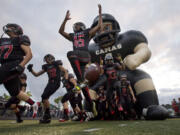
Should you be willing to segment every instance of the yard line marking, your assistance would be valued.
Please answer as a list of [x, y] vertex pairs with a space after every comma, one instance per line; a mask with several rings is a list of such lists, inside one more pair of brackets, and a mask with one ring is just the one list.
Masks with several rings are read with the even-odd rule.
[[91, 128], [93, 129], [88, 129], [82, 130], [85, 132], [91, 132], [101, 130], [103, 128]]

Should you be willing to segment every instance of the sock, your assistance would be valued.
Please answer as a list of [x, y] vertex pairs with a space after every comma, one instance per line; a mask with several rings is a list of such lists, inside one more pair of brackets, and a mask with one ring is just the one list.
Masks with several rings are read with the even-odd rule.
[[16, 112], [16, 116], [19, 121], [21, 118], [20, 112]]
[[30, 98], [25, 102], [28, 103], [29, 105], [33, 105], [35, 102]]

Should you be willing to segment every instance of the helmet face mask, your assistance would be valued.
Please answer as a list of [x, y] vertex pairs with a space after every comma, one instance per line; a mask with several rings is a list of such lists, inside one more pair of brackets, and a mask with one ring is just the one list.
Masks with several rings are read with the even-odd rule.
[[80, 32], [86, 29], [86, 28], [85, 24], [81, 22], [78, 22], [73, 25], [73, 30], [75, 33]]
[[122, 74], [120, 77], [120, 79], [122, 82], [127, 81], [127, 75], [126, 74]]
[[110, 65], [112, 65], [114, 62], [113, 57], [111, 55], [107, 55], [106, 57], [105, 55], [105, 64]]

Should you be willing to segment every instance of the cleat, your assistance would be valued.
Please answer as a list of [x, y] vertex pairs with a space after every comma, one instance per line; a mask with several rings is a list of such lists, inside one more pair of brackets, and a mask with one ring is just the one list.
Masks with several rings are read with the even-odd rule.
[[47, 124], [51, 122], [51, 119], [42, 119], [38, 121], [40, 122], [38, 123], [43, 124]]
[[18, 123], [22, 123], [24, 121], [21, 119], [17, 119], [16, 122]]
[[72, 121], [79, 121], [80, 119], [76, 114], [72, 119]]
[[42, 119], [39, 120], [39, 123], [42, 124], [47, 124], [51, 122], [51, 116], [49, 114], [45, 114]]

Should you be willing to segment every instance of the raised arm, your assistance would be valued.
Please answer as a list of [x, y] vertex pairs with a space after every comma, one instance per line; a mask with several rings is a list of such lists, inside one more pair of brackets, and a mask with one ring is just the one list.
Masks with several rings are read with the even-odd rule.
[[64, 20], [59, 29], [59, 33], [64, 37], [70, 41], [72, 41], [71, 36], [70, 37], [69, 33], [65, 32], [64, 29], [65, 31], [65, 26], [68, 20], [72, 19], [70, 18], [70, 14], [69, 9], [66, 13], [65, 19]]
[[91, 38], [95, 35], [97, 31], [101, 29], [102, 25], [102, 9], [100, 4], [98, 4], [99, 12], [99, 19], [98, 24], [89, 31], [89, 37]]

